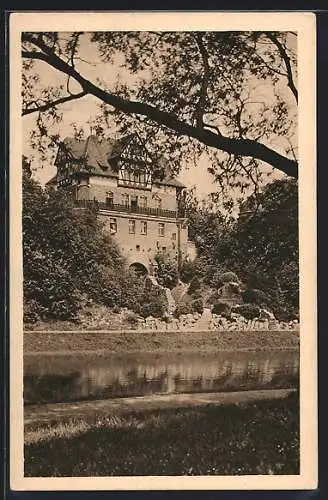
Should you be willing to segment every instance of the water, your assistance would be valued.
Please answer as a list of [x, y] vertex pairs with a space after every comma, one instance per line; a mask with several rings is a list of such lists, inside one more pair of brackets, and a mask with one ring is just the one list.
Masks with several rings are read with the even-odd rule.
[[63, 402], [158, 394], [217, 392], [296, 387], [298, 383], [299, 369], [299, 356], [297, 351], [278, 352], [224, 352], [213, 354], [160, 354], [90, 355], [76, 355], [26, 356], [24, 363], [24, 404], [35, 404], [49, 402]]

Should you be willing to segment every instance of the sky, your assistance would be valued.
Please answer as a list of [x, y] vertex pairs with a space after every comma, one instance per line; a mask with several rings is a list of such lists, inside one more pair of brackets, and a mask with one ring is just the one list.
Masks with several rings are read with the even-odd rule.
[[[98, 106], [100, 101], [92, 96], [86, 96], [81, 99], [63, 104], [60, 108], [63, 113], [63, 120], [53, 128], [59, 135], [61, 139], [73, 135], [73, 123], [84, 130], [87, 136], [90, 132], [90, 127], [87, 122], [96, 116], [99, 111]], [[76, 61], [76, 68], [87, 78], [96, 83], [99, 77], [109, 85], [114, 84], [118, 71], [123, 81], [126, 80], [133, 85], [131, 78], [120, 66], [120, 61], [113, 65], [101, 62], [96, 47], [85, 38], [82, 48], [84, 61]], [[203, 198], [208, 194], [217, 190], [217, 185], [213, 182], [213, 178], [206, 169], [210, 166], [207, 156], [203, 155], [200, 159], [198, 165], [191, 164], [181, 170], [178, 178], [188, 187], [195, 187], [198, 198]], [[30, 134], [36, 126], [36, 114], [31, 114], [23, 117], [23, 154], [33, 158], [32, 165], [36, 177], [43, 185], [57, 172], [52, 160], [45, 165], [41, 165], [36, 153], [32, 150], [29, 141]], [[38, 60], [36, 67], [43, 85], [66, 84], [66, 79], [57, 71]], [[75, 92], [81, 89], [72, 81], [70, 85], [70, 91]], [[115, 129], [108, 131], [108, 137], [118, 137]], [[286, 94], [287, 99], [291, 97]], [[266, 92], [265, 86], [263, 92]]]

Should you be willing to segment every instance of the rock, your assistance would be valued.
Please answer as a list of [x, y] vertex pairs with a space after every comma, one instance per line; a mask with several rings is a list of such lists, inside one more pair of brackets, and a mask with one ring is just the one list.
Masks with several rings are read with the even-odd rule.
[[160, 291], [161, 294], [165, 300], [166, 304], [166, 308], [168, 313], [172, 315], [176, 308], [176, 303], [174, 298], [169, 288], [166, 288], [159, 284], [155, 277], [153, 276], [147, 276], [145, 279], [145, 289], [148, 290], [155, 288]]
[[169, 314], [173, 314], [176, 309], [176, 303], [169, 288], [164, 288], [167, 302], [167, 311]]
[[260, 311], [260, 319], [264, 319], [273, 320], [275, 319], [275, 317], [273, 313], [263, 308], [261, 308]]

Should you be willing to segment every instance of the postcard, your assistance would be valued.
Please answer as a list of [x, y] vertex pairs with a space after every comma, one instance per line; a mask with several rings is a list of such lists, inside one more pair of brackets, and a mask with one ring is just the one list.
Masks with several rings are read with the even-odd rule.
[[10, 260], [10, 478], [12, 490], [175, 490], [314, 489], [317, 485], [316, 260], [316, 86], [315, 15], [310, 13], [146, 12], [41, 12], [11, 12], [9, 21], [10, 67], [10, 159], [9, 180]]

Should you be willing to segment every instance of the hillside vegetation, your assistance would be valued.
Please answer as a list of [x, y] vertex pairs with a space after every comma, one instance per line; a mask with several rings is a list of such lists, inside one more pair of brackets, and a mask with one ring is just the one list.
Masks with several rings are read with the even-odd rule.
[[[175, 262], [162, 255], [157, 256], [159, 287], [146, 285], [144, 280], [129, 270], [115, 242], [104, 230], [96, 212], [91, 209], [80, 210], [74, 207], [69, 192], [45, 190], [33, 179], [26, 165], [23, 171], [23, 241], [24, 263], [24, 321], [29, 324], [43, 321], [78, 321], [82, 311], [95, 311], [97, 307], [110, 309], [116, 314], [123, 308], [132, 312], [127, 315], [127, 322], [136, 323], [138, 317], [166, 318], [168, 303], [162, 287], [170, 288], [176, 301], [175, 317], [195, 312], [201, 314], [205, 307], [211, 307], [214, 313], [227, 317], [236, 312], [249, 320], [259, 316], [261, 308], [273, 312], [278, 319], [287, 320], [298, 318], [298, 248], [297, 225], [297, 182], [292, 180], [277, 181], [268, 185], [257, 198], [249, 198], [246, 204], [247, 216], [241, 215], [237, 221], [225, 218], [208, 207], [199, 208], [197, 201], [191, 197], [185, 199], [190, 236], [197, 246], [198, 256], [195, 262], [184, 262], [179, 273]], [[244, 305], [227, 304], [222, 298], [222, 291], [238, 298]]]

